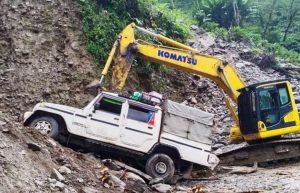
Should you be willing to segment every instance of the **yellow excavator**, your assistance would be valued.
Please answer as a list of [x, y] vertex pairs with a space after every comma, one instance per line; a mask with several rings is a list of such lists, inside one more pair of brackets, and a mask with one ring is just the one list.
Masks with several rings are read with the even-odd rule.
[[[215, 57], [203, 54], [193, 48], [138, 26], [133, 23], [125, 27], [115, 42], [102, 72], [102, 76], [99, 83], [102, 83], [113, 61], [115, 62], [112, 78], [112, 86], [116, 92], [120, 91], [124, 85], [129, 71], [133, 61], [136, 56], [148, 61], [164, 65], [187, 72], [199, 75], [212, 80], [223, 90], [226, 104], [237, 126], [231, 128], [230, 133], [230, 137], [231, 143], [237, 143], [243, 141], [251, 142], [276, 139], [280, 136], [300, 131], [300, 124], [298, 112], [290, 82], [287, 80], [279, 80], [259, 83], [247, 86], [237, 73], [233, 66]], [[153, 37], [169, 46], [152, 44], [142, 40], [135, 39], [135, 32], [138, 31]], [[238, 113], [235, 112], [232, 102], [236, 103]]]

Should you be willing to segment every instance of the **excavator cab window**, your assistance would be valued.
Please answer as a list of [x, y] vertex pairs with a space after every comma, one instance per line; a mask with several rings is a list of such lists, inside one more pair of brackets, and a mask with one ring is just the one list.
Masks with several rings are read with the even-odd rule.
[[292, 107], [291, 102], [286, 83], [279, 83], [281, 84], [276, 84], [268, 86], [257, 88], [257, 91], [259, 99], [259, 109], [258, 120], [260, 120], [264, 122], [267, 127], [267, 130], [270, 130], [282, 128], [290, 126], [295, 123], [289, 122], [284, 122], [284, 116], [288, 113], [292, 111]]
[[286, 87], [282, 87], [278, 89], [280, 100], [280, 105], [283, 106], [289, 103], [290, 101], [290, 99], [287, 88]]
[[278, 93], [276, 87], [277, 86], [271, 86], [269, 87], [268, 87], [258, 91], [259, 99], [259, 106], [261, 119], [266, 125], [268, 127], [278, 123], [280, 120], [280, 113], [279, 108]]

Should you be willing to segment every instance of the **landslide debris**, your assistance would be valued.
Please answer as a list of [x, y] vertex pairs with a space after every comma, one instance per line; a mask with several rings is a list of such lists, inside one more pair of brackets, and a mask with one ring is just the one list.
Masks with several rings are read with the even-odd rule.
[[78, 9], [75, 2], [69, 0], [65, 1], [51, 0], [45, 2], [16, 0], [15, 1], [3, 0], [0, 3], [1, 8], [0, 19], [0, 108], [3, 113], [9, 113], [12, 119], [20, 121], [25, 110], [31, 107], [37, 103], [44, 100], [62, 103], [82, 106], [90, 99], [90, 95], [84, 91], [84, 86], [87, 84], [96, 76], [94, 64], [85, 50], [85, 45], [82, 33], [81, 22]]
[[[109, 161], [99, 159], [99, 156], [95, 156], [90, 153], [81, 153], [61, 145], [52, 139], [45, 136], [33, 129], [23, 127], [21, 123], [11, 122], [1, 126], [1, 130], [0, 135], [1, 139], [0, 146], [0, 192], [35, 192], [39, 193], [48, 192], [87, 193], [93, 192], [97, 193], [106, 192], [104, 193], [123, 192], [152, 192], [154, 188], [146, 183], [143, 178], [131, 171], [129, 166], [122, 164], [123, 168], [119, 167], [110, 169], [104, 165]], [[9, 133], [3, 132], [3, 128], [9, 128]], [[167, 186], [164, 184], [154, 186], [163, 186]], [[5, 116], [3, 120], [9, 120]], [[189, 190], [186, 186], [185, 191]]]
[[0, 16], [0, 127], [0, 192], [56, 192], [60, 191], [69, 192], [87, 192], [86, 189], [94, 189], [98, 192], [103, 192], [103, 187], [97, 175], [97, 164], [102, 165], [100, 161], [91, 155], [85, 155], [61, 146], [56, 142], [22, 126], [22, 119], [24, 111], [32, 107], [37, 103], [44, 100], [81, 106], [87, 102], [92, 95], [84, 91], [84, 87], [95, 75], [94, 64], [85, 49], [78, 9], [73, 1], [68, 1], [49, 0], [44, 2], [16, 0], [17, 1], [2, 0], [0, 4], [1, 9]]

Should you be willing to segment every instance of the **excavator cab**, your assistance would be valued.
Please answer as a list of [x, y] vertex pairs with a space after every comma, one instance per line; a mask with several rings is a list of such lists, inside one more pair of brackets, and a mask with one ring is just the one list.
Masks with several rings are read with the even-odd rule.
[[300, 131], [299, 118], [298, 112], [292, 90], [291, 86], [288, 80], [272, 81], [251, 85], [239, 90], [240, 94], [238, 98], [238, 107], [239, 127], [240, 133], [245, 140], [248, 141], [258, 140], [267, 138], [276, 137], [293, 132]]

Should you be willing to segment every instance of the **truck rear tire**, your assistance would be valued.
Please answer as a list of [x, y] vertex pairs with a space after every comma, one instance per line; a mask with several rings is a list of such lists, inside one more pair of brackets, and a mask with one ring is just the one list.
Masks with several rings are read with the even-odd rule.
[[52, 117], [48, 116], [44, 116], [40, 117], [37, 117], [33, 120], [31, 122], [29, 126], [37, 130], [41, 133], [45, 135], [47, 135], [54, 139], [57, 139], [59, 135], [59, 125], [57, 121]]
[[159, 178], [157, 177], [163, 178], [165, 182], [170, 182], [170, 181], [174, 175], [175, 172], [175, 168], [173, 160], [167, 155], [165, 154], [159, 153], [153, 155], [147, 160], [145, 168], [147, 174], [154, 178]]

